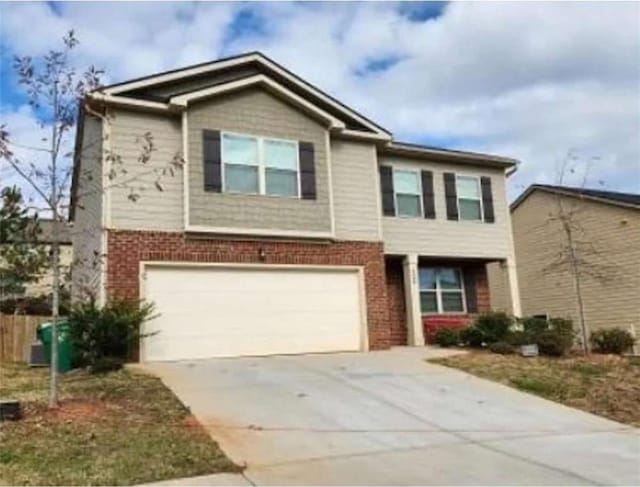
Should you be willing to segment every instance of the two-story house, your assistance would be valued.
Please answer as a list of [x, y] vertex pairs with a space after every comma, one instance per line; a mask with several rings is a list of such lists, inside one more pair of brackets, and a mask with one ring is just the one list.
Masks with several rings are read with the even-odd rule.
[[[76, 268], [73, 276], [103, 302], [114, 298], [153, 301], [160, 316], [147, 324], [139, 353], [142, 360], [166, 360], [229, 356], [365, 350], [424, 343], [423, 323], [447, 316], [462, 320], [490, 308], [486, 264], [500, 262], [507, 273], [516, 314], [518, 299], [509, 214], [505, 191], [506, 178], [516, 169], [516, 161], [505, 157], [432, 148], [394, 141], [391, 133], [257, 52], [106, 86], [90, 94], [79, 126], [72, 217], [80, 239], [74, 243], [77, 254], [105, 256], [97, 265]], [[170, 176], [163, 164], [178, 157], [184, 159], [183, 169]], [[140, 141], [147, 145], [149, 159], [140, 156]], [[162, 176], [161, 191], [153, 187]]]

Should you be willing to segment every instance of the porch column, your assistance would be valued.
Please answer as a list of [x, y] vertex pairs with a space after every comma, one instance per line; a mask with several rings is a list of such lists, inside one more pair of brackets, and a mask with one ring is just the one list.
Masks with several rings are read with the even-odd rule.
[[518, 281], [517, 276], [517, 272], [515, 258], [514, 256], [507, 258], [505, 262], [509, 285], [510, 295], [511, 295], [512, 311], [513, 315], [520, 318], [522, 314]]
[[418, 257], [415, 253], [406, 256], [403, 262], [403, 271], [407, 322], [408, 340], [408, 345], [413, 346], [424, 346], [425, 343], [420, 305], [420, 300], [418, 274]]

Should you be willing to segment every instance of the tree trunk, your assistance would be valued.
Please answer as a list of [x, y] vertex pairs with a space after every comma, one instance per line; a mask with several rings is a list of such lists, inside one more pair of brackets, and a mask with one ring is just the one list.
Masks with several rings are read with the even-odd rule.
[[[51, 198], [50, 205], [52, 212], [52, 249], [51, 256], [53, 277], [52, 284], [52, 332], [50, 378], [49, 405], [52, 409], [58, 406], [58, 387], [57, 383], [58, 375], [58, 334], [59, 300], [60, 270], [59, 247], [58, 191], [57, 169], [57, 149], [58, 127], [54, 121], [52, 129], [51, 152]], [[54, 84], [54, 101], [53, 105], [54, 113], [58, 111], [57, 84]]]
[[590, 352], [589, 347], [587, 327], [584, 310], [584, 304], [581, 287], [580, 270], [574, 245], [572, 231], [569, 225], [566, 223], [565, 228], [568, 240], [572, 271], [578, 307], [579, 317], [579, 322], [583, 345], [583, 350], [586, 355]]

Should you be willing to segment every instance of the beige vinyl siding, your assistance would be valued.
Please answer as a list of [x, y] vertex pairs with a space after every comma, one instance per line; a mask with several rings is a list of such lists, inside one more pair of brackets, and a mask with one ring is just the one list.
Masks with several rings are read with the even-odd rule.
[[[100, 295], [102, 264], [100, 257], [102, 253], [103, 204], [102, 163], [103, 142], [102, 121], [94, 117], [86, 115], [84, 119], [82, 150], [79, 156], [81, 160], [81, 169], [78, 177], [77, 188], [75, 214], [71, 235], [73, 244], [72, 295], [74, 300], [90, 297], [98, 299]], [[65, 260], [66, 252], [62, 251], [60, 259]]]
[[[404, 157], [384, 155], [380, 157], [380, 164], [408, 169], [433, 171], [433, 176], [436, 219], [417, 218], [383, 217], [382, 221], [385, 253], [392, 254], [418, 254], [424, 256], [433, 256], [491, 258], [501, 259], [513, 255], [508, 230], [508, 213], [505, 190], [505, 172], [500, 169], [464, 164], [434, 163]], [[444, 172], [452, 172], [458, 175], [479, 176], [491, 176], [495, 223], [487, 223], [447, 220], [443, 176]]]
[[[196, 226], [234, 228], [246, 230], [255, 229], [325, 232], [331, 232], [331, 216], [328, 175], [326, 129], [313, 119], [263, 89], [251, 88], [197, 103], [189, 108], [189, 224]], [[226, 131], [250, 135], [310, 142], [314, 144], [317, 200], [309, 200], [261, 195], [246, 195], [204, 192], [202, 133], [204, 129]]]
[[489, 283], [491, 310], [502, 311], [509, 313], [513, 313], [512, 303], [510, 291], [510, 283], [505, 261], [498, 261], [487, 264], [487, 279]]
[[[160, 114], [155, 114], [117, 109], [112, 111], [113, 119], [110, 125], [111, 135], [110, 145], [112, 152], [122, 158], [122, 166], [115, 164], [111, 165], [117, 176], [109, 183], [110, 218], [109, 227], [124, 229], [177, 231], [184, 229], [183, 216], [183, 176], [182, 169], [176, 170], [173, 176], [169, 173], [162, 174], [176, 154], [182, 154], [181, 118]], [[147, 131], [151, 134], [154, 146], [150, 161], [144, 164], [138, 160], [142, 152], [142, 137]], [[133, 192], [141, 195], [135, 203], [128, 196]], [[163, 191], [157, 189], [155, 183], [159, 179]], [[126, 175], [119, 172], [122, 167], [126, 170]]]
[[[576, 218], [581, 229], [579, 239], [592, 244], [597, 254], [588, 259], [599, 263], [599, 267], [594, 269], [606, 276], [605, 281], [584, 275], [582, 285], [586, 320], [590, 329], [618, 326], [628, 328], [631, 323], [635, 326], [636, 333], [640, 334], [640, 210], [575, 198], [562, 197], [568, 208], [577, 208]], [[550, 221], [550, 216], [557, 215], [558, 196], [537, 189], [513, 211], [512, 217], [523, 313], [527, 315], [546, 313], [555, 316], [569, 316], [577, 325], [578, 313], [575, 289], [571, 273], [556, 266], [546, 269], [557, 257], [566, 239], [557, 221]]]
[[374, 241], [382, 239], [379, 230], [380, 211], [378, 205], [379, 189], [378, 184], [376, 147], [372, 144], [333, 139], [331, 143], [331, 156], [336, 238], [347, 240], [363, 240]]

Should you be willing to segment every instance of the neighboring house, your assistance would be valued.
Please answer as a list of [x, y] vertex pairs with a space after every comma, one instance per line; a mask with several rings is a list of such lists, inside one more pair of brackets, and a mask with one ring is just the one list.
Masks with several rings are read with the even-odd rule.
[[[106, 255], [99, 265], [76, 268], [73, 277], [88, 284], [99, 299], [153, 300], [160, 315], [144, 331], [157, 333], [142, 340], [141, 360], [165, 360], [225, 356], [382, 349], [395, 345], [423, 345], [423, 321], [444, 319], [460, 323], [490, 307], [486, 271], [489, 262], [504, 262], [512, 283], [516, 283], [510, 222], [505, 192], [506, 178], [517, 168], [515, 159], [395, 142], [391, 133], [257, 52], [110, 85], [88, 95], [91, 112], [105, 115], [111, 122], [85, 112], [79, 126], [72, 216], [79, 238], [75, 245], [78, 256]], [[162, 177], [162, 191], [153, 188], [162, 166], [177, 156], [185, 158], [183, 171]], [[153, 138], [152, 161], [139, 163], [139, 141], [147, 131]], [[113, 174], [124, 167], [127, 172], [121, 185]], [[510, 287], [517, 304], [517, 286]], [[142, 187], [139, 199], [130, 196]], [[89, 194], [78, 204], [81, 193]]]
[[[576, 241], [577, 257], [586, 264], [581, 267], [581, 286], [584, 304], [585, 321], [589, 330], [616, 326], [628, 329], [632, 324], [640, 334], [640, 195], [597, 190], [545, 185], [531, 185], [511, 206], [511, 211], [522, 311], [524, 315], [544, 314], [572, 318], [576, 327], [579, 322], [578, 302], [573, 276], [565, 266], [557, 265], [560, 252], [570, 248], [558, 221], [559, 205], [563, 205], [564, 213], [570, 213]], [[492, 301], [493, 307], [511, 310], [507, 290], [497, 270], [499, 266], [491, 266], [490, 275]]]
[[[60, 233], [59, 237], [60, 251], [60, 260], [63, 277], [68, 274], [73, 258], [72, 238], [71, 225], [60, 223]], [[53, 276], [51, 267], [47, 267], [37, 281], [25, 284], [25, 296], [33, 296], [48, 295], [52, 290], [52, 280]], [[49, 250], [52, 242], [53, 221], [48, 219], [38, 219], [39, 232], [37, 236], [37, 243]]]

